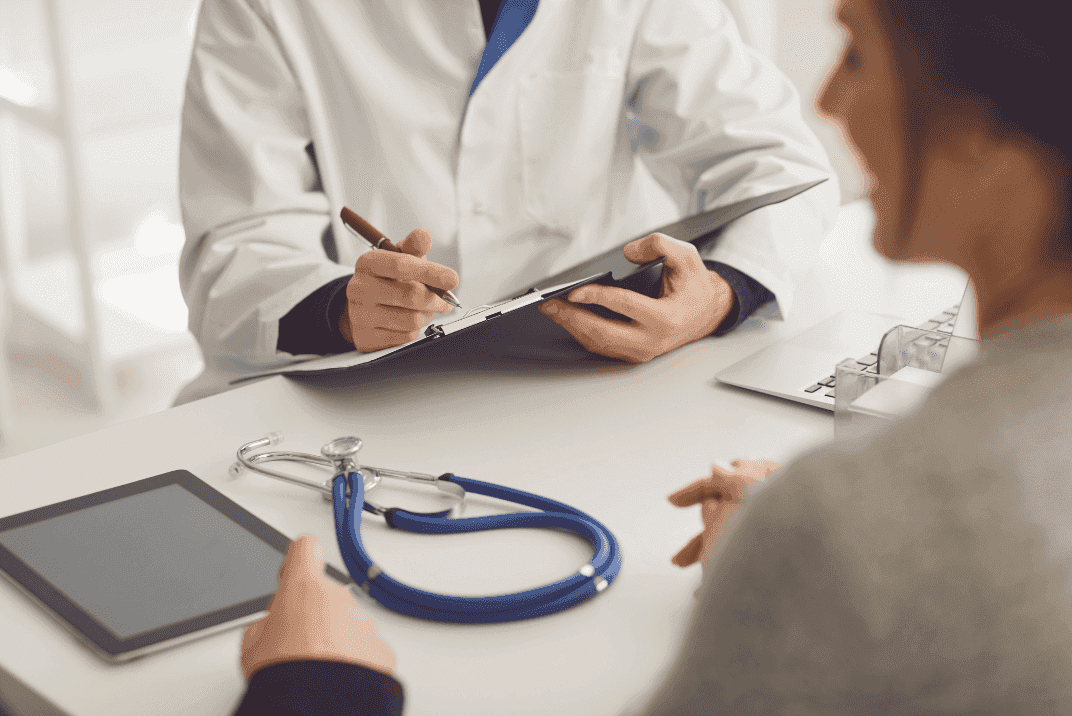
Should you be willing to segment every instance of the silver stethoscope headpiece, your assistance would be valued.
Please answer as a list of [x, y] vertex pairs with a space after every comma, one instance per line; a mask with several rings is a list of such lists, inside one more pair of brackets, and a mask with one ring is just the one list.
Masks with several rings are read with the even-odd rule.
[[346, 459], [352, 459], [361, 448], [363, 443], [359, 437], [346, 437], [338, 438], [328, 443], [321, 448], [321, 454], [326, 458], [335, 462]]
[[[356, 456], [364, 444], [359, 437], [350, 436], [338, 438], [321, 447], [321, 456], [298, 452], [282, 451], [256, 452], [262, 449], [279, 445], [284, 438], [281, 432], [271, 432], [268, 436], [242, 445], [236, 453], [237, 460], [229, 469], [229, 473], [234, 479], [248, 470], [289, 483], [317, 491], [328, 501], [332, 501], [332, 482], [336, 476], [357, 473], [361, 474], [366, 495], [381, 483], [383, 477], [434, 485], [438, 490], [454, 500], [455, 504], [451, 511], [452, 516], [460, 516], [464, 505], [465, 491], [461, 486], [428, 474], [359, 465]], [[332, 471], [332, 478], [321, 482], [306, 479], [269, 467], [263, 463], [282, 461], [318, 466]], [[371, 512], [378, 514], [384, 514], [388, 509], [366, 500]]]

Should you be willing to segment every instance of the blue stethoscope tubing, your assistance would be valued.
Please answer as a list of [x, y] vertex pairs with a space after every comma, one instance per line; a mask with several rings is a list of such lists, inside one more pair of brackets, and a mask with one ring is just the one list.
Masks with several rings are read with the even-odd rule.
[[332, 481], [333, 505], [337, 540], [344, 562], [352, 577], [370, 597], [386, 608], [402, 614], [431, 621], [474, 624], [516, 621], [551, 614], [584, 602], [606, 588], [616, 578], [621, 566], [620, 547], [612, 533], [601, 523], [573, 507], [530, 493], [502, 486], [447, 474], [438, 479], [457, 483], [468, 492], [490, 496], [537, 509], [542, 512], [521, 512], [470, 518], [447, 518], [448, 512], [418, 514], [399, 509], [388, 510], [384, 517], [390, 526], [415, 533], [444, 534], [516, 528], [553, 528], [569, 530], [584, 537], [594, 549], [591, 561], [571, 576], [552, 584], [517, 593], [483, 597], [465, 597], [436, 594], [408, 586], [390, 577], [377, 566], [364, 548], [360, 533], [361, 510], [375, 512], [364, 500], [364, 481], [359, 473], [338, 474]]

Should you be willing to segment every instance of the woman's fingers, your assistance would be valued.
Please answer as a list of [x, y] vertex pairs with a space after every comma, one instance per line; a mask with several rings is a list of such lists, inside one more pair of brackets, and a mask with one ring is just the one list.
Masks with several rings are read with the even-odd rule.
[[704, 547], [703, 540], [703, 534], [698, 534], [689, 541], [671, 560], [674, 565], [681, 567], [685, 567], [695, 563], [699, 560]]

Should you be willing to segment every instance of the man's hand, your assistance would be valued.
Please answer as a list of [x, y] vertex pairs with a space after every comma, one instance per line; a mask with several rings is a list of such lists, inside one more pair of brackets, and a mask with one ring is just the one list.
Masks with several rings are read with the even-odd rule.
[[280, 573], [279, 588], [271, 603], [267, 617], [247, 628], [242, 639], [241, 667], [247, 679], [263, 667], [278, 663], [299, 660], [322, 660], [358, 664], [390, 675], [395, 663], [394, 655], [379, 635], [370, 617], [360, 611], [353, 597], [344, 587], [331, 581], [324, 573], [323, 547], [312, 535], [304, 535], [291, 543]]
[[370, 352], [406, 343], [419, 337], [422, 329], [431, 322], [434, 313], [448, 313], [453, 309], [448, 303], [427, 288], [431, 286], [447, 290], [456, 288], [460, 279], [454, 270], [424, 259], [432, 245], [432, 236], [426, 229], [416, 229], [398, 246], [404, 253], [381, 250], [369, 250], [356, 261], [355, 271], [346, 288], [348, 304], [338, 320], [341, 333], [360, 351]]
[[670, 495], [667, 499], [676, 506], [683, 507], [700, 504], [704, 528], [702, 532], [692, 539], [672, 559], [672, 563], [683, 568], [699, 561], [705, 561], [714, 543], [732, 514], [739, 506], [742, 495], [753, 484], [761, 482], [780, 468], [779, 464], [766, 460], [736, 460], [731, 463], [733, 470], [713, 465], [710, 477], [698, 480]]
[[660, 299], [654, 299], [626, 289], [589, 284], [574, 290], [567, 296], [571, 303], [599, 304], [631, 319], [628, 323], [603, 317], [556, 298], [539, 306], [542, 312], [567, 330], [589, 351], [633, 363], [644, 362], [710, 334], [718, 327], [733, 307], [735, 298], [732, 289], [718, 274], [707, 269], [693, 245], [661, 234], [653, 234], [624, 246], [623, 254], [631, 262], [641, 265], [665, 256]]

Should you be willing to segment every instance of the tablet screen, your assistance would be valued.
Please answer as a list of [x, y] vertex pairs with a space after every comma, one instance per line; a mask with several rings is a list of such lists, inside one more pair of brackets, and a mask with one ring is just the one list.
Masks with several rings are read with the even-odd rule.
[[0, 565], [17, 583], [113, 657], [124, 652], [263, 611], [274, 592], [288, 539], [189, 473], [178, 471], [0, 520]]
[[0, 533], [0, 543], [122, 639], [275, 592], [282, 554], [177, 484], [154, 490]]

